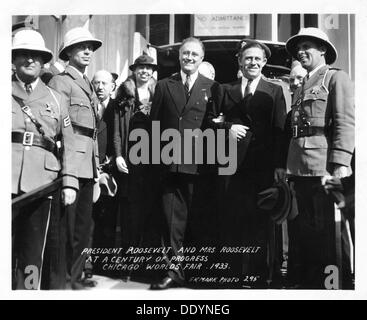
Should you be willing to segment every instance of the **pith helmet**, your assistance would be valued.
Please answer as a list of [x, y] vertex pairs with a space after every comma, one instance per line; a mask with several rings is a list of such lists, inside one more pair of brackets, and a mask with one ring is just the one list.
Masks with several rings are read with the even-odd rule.
[[17, 32], [13, 37], [12, 48], [12, 53], [13, 57], [16, 51], [25, 50], [39, 52], [43, 59], [43, 62], [46, 63], [52, 59], [53, 55], [51, 51], [45, 47], [45, 42], [41, 34], [34, 30], [29, 29], [25, 29]]
[[74, 45], [79, 43], [88, 42], [92, 43], [93, 47], [93, 51], [97, 50], [102, 44], [101, 40], [95, 38], [86, 28], [81, 27], [77, 27], [70, 30], [66, 33], [64, 37], [64, 41], [60, 50], [59, 55], [60, 58], [65, 61], [69, 60], [69, 58], [66, 53], [67, 49]]
[[327, 64], [331, 64], [335, 62], [337, 58], [337, 51], [334, 45], [330, 41], [326, 33], [324, 33], [321, 29], [312, 27], [306, 28], [301, 28], [298, 34], [293, 36], [287, 40], [286, 45], [286, 50], [297, 60], [297, 45], [300, 41], [307, 40], [316, 41], [321, 43], [326, 46], [327, 50], [325, 55], [325, 59]]

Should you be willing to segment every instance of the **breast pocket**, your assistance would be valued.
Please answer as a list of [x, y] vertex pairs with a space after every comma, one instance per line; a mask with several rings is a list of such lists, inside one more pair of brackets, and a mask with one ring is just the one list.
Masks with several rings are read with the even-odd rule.
[[328, 94], [329, 93], [322, 91], [315, 93], [310, 92], [305, 94], [304, 98], [305, 108], [306, 112], [311, 116], [316, 118], [320, 117], [324, 117], [326, 110]]
[[83, 125], [89, 127], [93, 126], [93, 122], [91, 110], [90, 102], [79, 98], [72, 97], [70, 101], [69, 114], [72, 121]]

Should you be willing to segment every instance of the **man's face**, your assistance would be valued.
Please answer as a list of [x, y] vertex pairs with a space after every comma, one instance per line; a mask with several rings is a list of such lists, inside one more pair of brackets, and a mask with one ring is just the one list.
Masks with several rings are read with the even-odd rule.
[[303, 79], [306, 76], [307, 72], [302, 66], [298, 65], [291, 70], [290, 75], [290, 88], [292, 93], [294, 93], [296, 89], [302, 85]]
[[114, 85], [112, 76], [109, 72], [105, 71], [98, 71], [94, 76], [92, 83], [93, 85], [99, 100], [102, 101], [106, 100], [111, 94], [114, 88]]
[[39, 52], [33, 51], [23, 50], [16, 53], [14, 58], [13, 63], [15, 67], [16, 73], [21, 80], [26, 83], [32, 82], [38, 78], [42, 68], [44, 64], [42, 57]]
[[260, 48], [256, 47], [251, 47], [243, 51], [239, 62], [243, 76], [247, 78], [248, 79], [254, 79], [258, 77], [260, 75], [263, 68], [267, 61], [265, 57], [264, 51]]
[[189, 41], [190, 42], [187, 42], [180, 48], [179, 57], [181, 69], [184, 73], [188, 74], [192, 74], [196, 72], [197, 71], [200, 64], [203, 60], [204, 56], [204, 53], [200, 44], [196, 42], [192, 41], [193, 42]]
[[69, 60], [70, 65], [71, 65], [79, 69], [84, 69], [90, 64], [92, 56], [93, 56], [93, 47], [92, 43], [88, 42], [83, 42], [78, 44], [77, 44], [70, 49], [67, 53]]
[[316, 43], [310, 40], [303, 40], [305, 41], [300, 41], [297, 45], [297, 57], [301, 64], [303, 68], [304, 68], [309, 72], [313, 70], [318, 66], [323, 63], [325, 63], [325, 57], [324, 55], [326, 51], [327, 50], [323, 47], [318, 46]]

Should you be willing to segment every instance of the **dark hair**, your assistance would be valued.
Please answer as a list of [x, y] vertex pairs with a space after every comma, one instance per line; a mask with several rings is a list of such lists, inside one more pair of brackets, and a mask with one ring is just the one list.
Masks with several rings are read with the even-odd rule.
[[205, 53], [205, 49], [204, 45], [200, 39], [199, 38], [191, 37], [187, 37], [189, 38], [185, 38], [182, 42], [180, 47], [179, 50], [181, 50], [181, 49], [184, 45], [185, 44], [189, 42], [194, 42], [198, 43], [201, 47], [203, 52], [203, 56]]

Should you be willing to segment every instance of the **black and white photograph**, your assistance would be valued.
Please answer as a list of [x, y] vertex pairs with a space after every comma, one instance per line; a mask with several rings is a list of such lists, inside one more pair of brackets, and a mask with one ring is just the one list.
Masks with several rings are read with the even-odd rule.
[[[1, 289], [5, 298], [62, 298], [72, 291], [78, 297], [121, 299], [218, 299], [331, 299], [367, 298], [364, 197], [365, 173], [363, 95], [366, 86], [362, 52], [366, 45], [361, 29], [366, 20], [361, 1], [353, 1], [355, 7], [339, 1], [327, 3], [321, 9], [315, 0], [302, 7], [292, 2], [278, 6], [274, 3], [254, 4], [248, 2], [206, 3], [157, 1], [157, 5], [147, 1], [125, 4], [115, 1], [86, 5], [85, 1], [50, 5], [45, 1], [27, 2], [17, 0], [13, 7], [8, 3], [0, 39], [8, 44], [3, 50], [4, 90], [1, 146], [5, 155], [3, 180], [7, 179], [2, 195], [4, 242]], [[196, 306], [181, 306], [181, 314], [205, 312]], [[155, 314], [145, 305], [136, 314]]]

